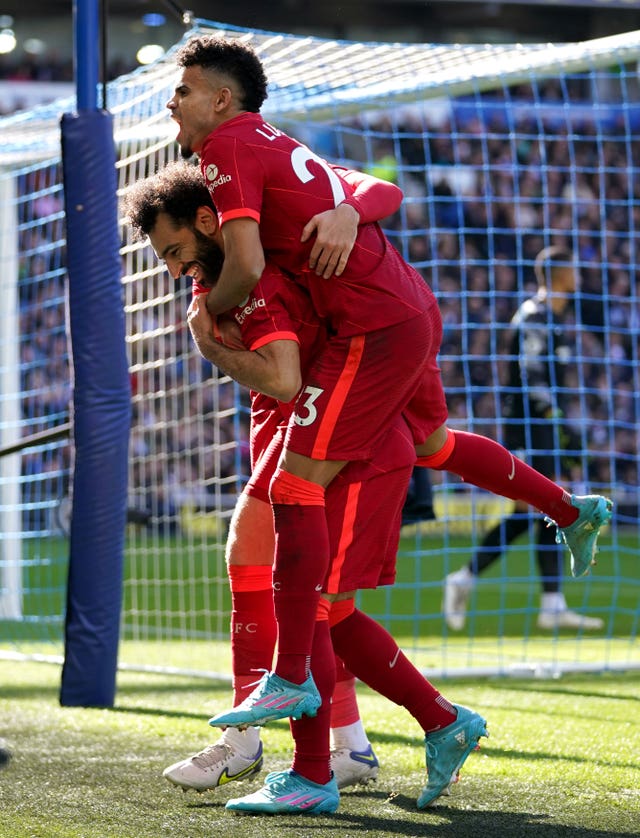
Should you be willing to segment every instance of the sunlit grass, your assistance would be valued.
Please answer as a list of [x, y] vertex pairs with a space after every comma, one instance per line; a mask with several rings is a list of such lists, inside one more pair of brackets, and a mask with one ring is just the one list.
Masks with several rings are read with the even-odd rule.
[[[554, 680], [486, 679], [438, 683], [447, 698], [477, 708], [488, 720], [490, 736], [469, 759], [453, 794], [428, 811], [418, 811], [414, 803], [424, 781], [424, 756], [421, 732], [406, 711], [360, 687], [361, 712], [382, 766], [376, 785], [344, 792], [336, 815], [311, 817], [241, 817], [225, 812], [224, 801], [257, 788], [257, 781], [230, 785], [205, 795], [181, 794], [161, 778], [165, 765], [206, 745], [215, 735], [206, 722], [211, 713], [228, 706], [230, 685], [220, 681], [124, 671], [119, 674], [115, 709], [60, 708], [58, 701], [59, 666], [0, 661], [0, 735], [9, 740], [15, 756], [0, 776], [1, 838], [147, 838], [227, 835], [239, 838], [364, 835], [388, 838], [399, 836], [565, 836], [585, 838], [636, 834], [640, 816], [640, 763], [637, 756], [640, 737], [640, 674], [562, 677]], [[280, 722], [263, 730], [267, 769], [280, 769], [289, 765], [291, 744], [287, 723]], [[200, 671], [208, 664], [206, 643], [184, 648]], [[160, 643], [134, 650], [153, 666]]]

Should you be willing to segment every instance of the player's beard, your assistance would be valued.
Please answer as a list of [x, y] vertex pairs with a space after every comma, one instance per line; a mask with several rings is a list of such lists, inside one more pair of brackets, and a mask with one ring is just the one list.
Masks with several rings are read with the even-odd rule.
[[224, 262], [224, 256], [219, 246], [211, 239], [199, 231], [194, 229], [194, 235], [196, 244], [195, 257], [191, 264], [195, 264], [199, 266], [200, 270], [198, 279], [198, 283], [205, 287], [210, 288], [218, 281]]
[[181, 156], [184, 159], [188, 159], [192, 157], [194, 153], [191, 142], [185, 137], [181, 136], [183, 129], [182, 125], [178, 122], [178, 132], [175, 138], [176, 144], [178, 145]]

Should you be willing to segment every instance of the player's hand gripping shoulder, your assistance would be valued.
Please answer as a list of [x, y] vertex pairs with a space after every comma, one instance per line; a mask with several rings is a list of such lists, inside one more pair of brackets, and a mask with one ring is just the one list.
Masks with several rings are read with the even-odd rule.
[[343, 273], [357, 237], [359, 225], [379, 221], [395, 213], [400, 207], [403, 197], [401, 189], [394, 184], [357, 171], [337, 166], [332, 166], [335, 172], [353, 188], [353, 193], [335, 208], [316, 215], [305, 225], [301, 238], [302, 242], [308, 241], [315, 233], [316, 237], [309, 258], [309, 266], [317, 275], [327, 279], [334, 275], [339, 277]]
[[343, 273], [357, 236], [359, 220], [359, 214], [355, 208], [348, 204], [343, 203], [334, 209], [315, 215], [304, 227], [301, 238], [302, 243], [308, 240], [315, 234], [316, 237], [309, 258], [309, 266], [317, 275], [327, 279], [334, 275], [339, 276]]

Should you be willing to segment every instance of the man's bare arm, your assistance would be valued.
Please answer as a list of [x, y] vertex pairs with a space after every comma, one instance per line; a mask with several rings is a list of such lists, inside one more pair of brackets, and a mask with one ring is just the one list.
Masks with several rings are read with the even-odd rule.
[[218, 280], [212, 289], [208, 292], [206, 304], [207, 308], [212, 315], [220, 314], [238, 305], [245, 300], [260, 279], [265, 267], [265, 259], [261, 241], [258, 223], [254, 219], [244, 217], [227, 221], [221, 228], [224, 244], [224, 263]]
[[297, 395], [302, 383], [300, 370], [299, 347], [297, 342], [292, 340], [279, 340], [268, 343], [256, 350], [239, 349], [231, 348], [219, 342], [213, 334], [212, 321], [205, 304], [204, 295], [194, 297], [188, 311], [187, 320], [193, 339], [201, 355], [223, 372], [241, 384], [284, 402], [289, 402]]

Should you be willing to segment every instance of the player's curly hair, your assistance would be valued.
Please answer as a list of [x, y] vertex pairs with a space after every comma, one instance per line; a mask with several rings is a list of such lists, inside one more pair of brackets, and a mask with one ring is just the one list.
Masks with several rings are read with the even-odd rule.
[[215, 208], [199, 166], [188, 162], [174, 162], [152, 175], [135, 183], [126, 194], [124, 200], [124, 212], [132, 228], [135, 241], [143, 240], [155, 226], [159, 213], [166, 213], [178, 227], [182, 226], [193, 227], [198, 208], [204, 206]]
[[184, 46], [179, 49], [176, 55], [177, 64], [182, 67], [199, 66], [203, 68], [217, 71], [234, 79], [241, 88], [243, 97], [242, 108], [247, 111], [257, 113], [268, 96], [267, 89], [267, 79], [261, 62], [252, 47], [238, 40], [227, 40], [214, 36], [196, 36], [189, 39]]

